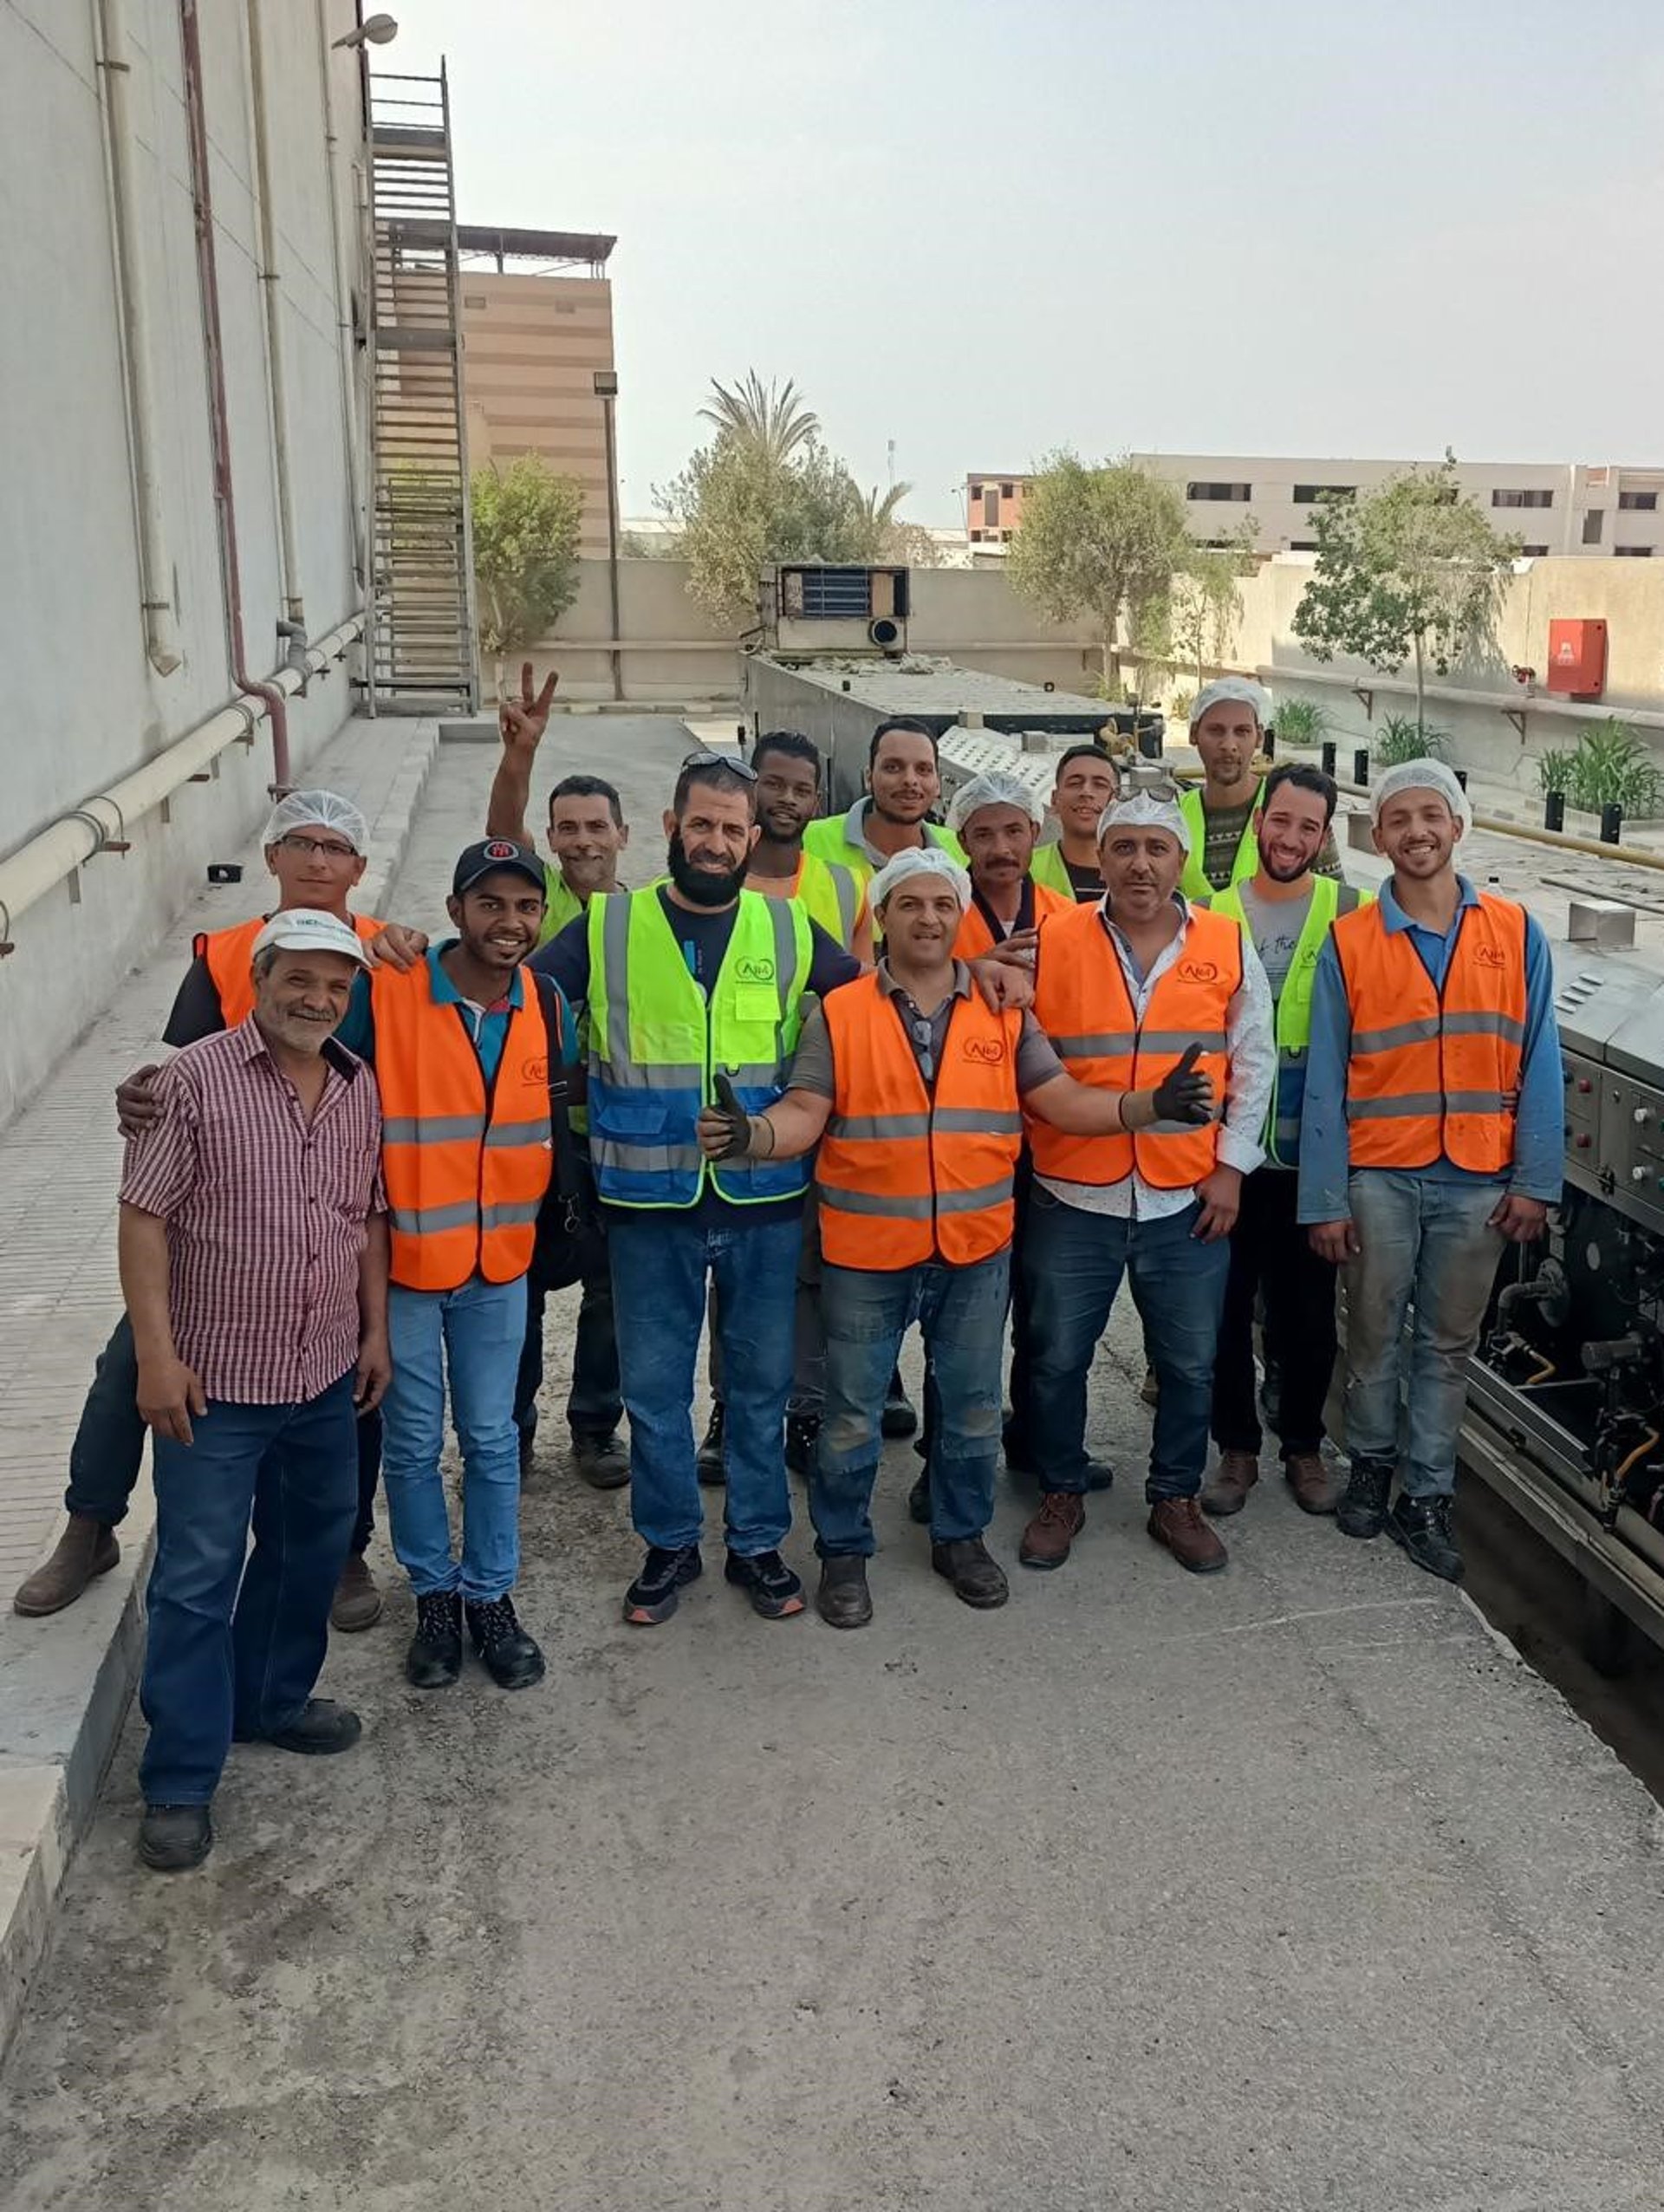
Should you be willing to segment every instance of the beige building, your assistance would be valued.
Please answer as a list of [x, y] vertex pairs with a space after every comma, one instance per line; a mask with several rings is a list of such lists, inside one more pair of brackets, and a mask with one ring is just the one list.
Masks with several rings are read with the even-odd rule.
[[536, 452], [555, 471], [575, 477], [584, 490], [582, 551], [604, 556], [608, 547], [609, 454], [606, 399], [597, 392], [597, 377], [615, 381], [611, 283], [604, 273], [615, 239], [603, 235], [458, 226], [465, 411], [471, 468]]

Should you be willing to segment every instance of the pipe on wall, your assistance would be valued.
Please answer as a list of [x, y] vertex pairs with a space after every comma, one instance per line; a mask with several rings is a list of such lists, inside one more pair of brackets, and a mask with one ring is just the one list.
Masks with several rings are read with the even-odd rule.
[[341, 244], [341, 204], [336, 170], [339, 140], [335, 130], [328, 0], [315, 0], [322, 123], [330, 229], [331, 259], [344, 452], [349, 472], [349, 513], [354, 575], [361, 589], [367, 585], [365, 524], [361, 502], [361, 446], [354, 360], [357, 338]]
[[250, 60], [253, 146], [262, 291], [273, 427], [277, 514], [286, 620], [303, 630], [305, 616], [300, 575], [293, 500], [277, 231], [270, 178], [270, 133], [262, 0], [246, 0], [247, 39]]
[[164, 537], [160, 487], [154, 459], [158, 422], [148, 287], [135, 207], [134, 149], [129, 94], [132, 69], [126, 0], [96, 0], [106, 127], [109, 153], [114, 236], [139, 545], [141, 601], [147, 656], [157, 674], [169, 676], [182, 666], [172, 602], [172, 571]]

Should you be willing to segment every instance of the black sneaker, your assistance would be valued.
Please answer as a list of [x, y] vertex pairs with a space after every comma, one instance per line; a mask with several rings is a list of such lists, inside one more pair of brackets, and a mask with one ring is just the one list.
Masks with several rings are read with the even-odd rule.
[[790, 1471], [806, 1480], [813, 1468], [821, 1423], [818, 1415], [789, 1415], [786, 1422], [784, 1451], [785, 1464]]
[[725, 1569], [725, 1580], [746, 1591], [754, 1610], [764, 1618], [776, 1619], [793, 1616], [804, 1610], [805, 1600], [803, 1582], [774, 1550], [753, 1556], [739, 1556], [729, 1551]]
[[426, 1689], [453, 1685], [459, 1677], [462, 1657], [462, 1602], [459, 1591], [431, 1593], [417, 1598], [417, 1630], [406, 1656], [405, 1669], [407, 1681], [415, 1688]]
[[572, 1454], [575, 1471], [587, 1484], [597, 1489], [613, 1489], [625, 1487], [631, 1480], [631, 1463], [627, 1448], [616, 1432], [583, 1433], [573, 1432]]
[[1336, 1517], [1339, 1528], [1349, 1536], [1366, 1540], [1378, 1537], [1386, 1525], [1388, 1503], [1394, 1472], [1394, 1463], [1358, 1459], [1353, 1461], [1348, 1487], [1338, 1505]]
[[918, 1417], [915, 1409], [907, 1396], [898, 1371], [894, 1371], [887, 1389], [881, 1421], [881, 1435], [887, 1439], [899, 1439], [913, 1435], [918, 1428]]
[[498, 1687], [510, 1691], [535, 1685], [543, 1680], [547, 1668], [541, 1649], [518, 1621], [511, 1597], [506, 1594], [492, 1601], [467, 1601], [465, 1609], [471, 1640], [477, 1654]]
[[1455, 1584], [1463, 1578], [1466, 1565], [1450, 1530], [1449, 1517], [1453, 1500], [1446, 1494], [1411, 1498], [1401, 1495], [1386, 1517], [1386, 1530], [1416, 1565], [1439, 1578]]
[[725, 1409], [719, 1402], [713, 1408], [706, 1432], [698, 1448], [697, 1470], [699, 1482], [705, 1487], [724, 1487], [726, 1481], [725, 1451]]
[[213, 1837], [210, 1809], [206, 1805], [146, 1805], [140, 1829], [137, 1845], [140, 1860], [153, 1870], [169, 1872], [187, 1870], [202, 1864], [212, 1849]]
[[676, 1610], [681, 1590], [699, 1578], [702, 1571], [702, 1558], [697, 1545], [675, 1551], [650, 1545], [640, 1574], [627, 1589], [623, 1600], [623, 1618], [634, 1626], [657, 1624], [667, 1620]]

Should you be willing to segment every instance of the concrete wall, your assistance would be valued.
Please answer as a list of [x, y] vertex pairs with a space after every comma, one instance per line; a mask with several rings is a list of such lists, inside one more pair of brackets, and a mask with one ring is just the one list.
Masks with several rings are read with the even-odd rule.
[[[0, 200], [6, 211], [10, 314], [0, 318], [0, 601], [8, 613], [1, 856], [123, 777], [222, 706], [231, 694], [211, 478], [207, 385], [185, 129], [177, 0], [129, 0], [138, 232], [150, 295], [163, 536], [184, 665], [163, 678], [146, 659], [95, 6], [91, 0], [18, 0], [0, 11]], [[216, 780], [181, 790], [169, 812], [130, 825], [131, 852], [100, 857], [16, 920], [14, 953], [0, 961], [0, 1120], [38, 1082], [185, 899], [208, 859], [240, 845], [264, 803], [270, 756], [264, 735], [254, 758], [235, 747]], [[341, 404], [317, 12], [313, 0], [265, 0], [272, 155], [301, 590], [310, 634], [318, 636], [361, 608]], [[208, 0], [200, 13], [248, 660], [255, 674], [280, 664], [275, 625], [282, 608], [271, 405], [261, 306], [246, 10], [239, 0]], [[298, 770], [352, 711], [348, 684], [337, 675], [293, 709], [294, 755]], [[349, 162], [359, 134], [356, 64], [343, 54], [330, 59], [343, 207], [354, 205]], [[326, 0], [323, 25], [332, 38], [351, 25], [352, 0]]]

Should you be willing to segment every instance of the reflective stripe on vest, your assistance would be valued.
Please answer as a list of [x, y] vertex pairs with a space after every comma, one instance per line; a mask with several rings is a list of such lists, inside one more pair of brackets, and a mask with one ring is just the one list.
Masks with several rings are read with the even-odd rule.
[[[864, 846], [851, 843], [844, 835], [846, 814], [814, 819], [804, 827], [803, 842], [805, 851], [820, 859], [843, 867], [852, 874], [860, 888], [864, 891], [876, 869]], [[964, 851], [956, 837], [941, 825], [927, 822], [922, 825], [926, 842], [944, 850], [961, 867], [966, 864]]]
[[1339, 919], [1333, 928], [1353, 1025], [1346, 1090], [1350, 1161], [1355, 1168], [1418, 1168], [1443, 1157], [1472, 1172], [1500, 1175], [1513, 1161], [1515, 1116], [1527, 1012], [1524, 913], [1515, 903], [1485, 893], [1461, 912], [1442, 990], [1437, 991], [1407, 930], [1388, 931], [1377, 905]]
[[[1313, 876], [1306, 916], [1286, 975], [1277, 992], [1275, 1005], [1276, 1074], [1261, 1142], [1272, 1163], [1289, 1168], [1297, 1167], [1306, 1053], [1310, 1044], [1313, 985], [1319, 954], [1338, 913], [1342, 887], [1335, 877]], [[1246, 942], [1252, 940], [1238, 885], [1212, 896], [1211, 909], [1238, 922]]]
[[[1076, 1079], [1111, 1090], [1145, 1090], [1160, 1082], [1193, 1042], [1202, 1047], [1196, 1070], [1211, 1077], [1219, 1111], [1227, 1090], [1227, 1010], [1243, 979], [1243, 933], [1233, 921], [1199, 907], [1191, 909], [1181, 953], [1154, 985], [1142, 1026], [1138, 1024], [1117, 953], [1096, 906], [1079, 906], [1048, 924], [1037, 973], [1034, 1014]], [[1037, 1174], [1060, 1181], [1105, 1186], [1125, 1181], [1134, 1170], [1153, 1187], [1179, 1189], [1193, 1186], [1212, 1170], [1217, 1156], [1217, 1122], [1198, 1129], [1168, 1122], [1131, 1135], [1076, 1137], [1031, 1119], [1028, 1131]]]
[[[1192, 786], [1181, 792], [1178, 803], [1190, 830], [1191, 847], [1178, 888], [1189, 901], [1209, 898], [1214, 888], [1206, 873], [1206, 816], [1201, 786]], [[1259, 864], [1257, 836], [1260, 808], [1258, 796], [1242, 831], [1225, 889], [1254, 875]]]
[[[953, 947], [954, 958], [969, 961], [981, 957], [994, 950], [994, 938], [985, 916], [974, 902], [965, 910]], [[1032, 884], [1033, 927], [1041, 928], [1054, 916], [1073, 911], [1076, 901], [1037, 882]]]
[[852, 951], [862, 904], [863, 888], [848, 867], [803, 851], [793, 896], [803, 904], [814, 921], [847, 951]]
[[748, 1112], [762, 1112], [782, 1094], [786, 1064], [796, 1044], [811, 959], [810, 922], [801, 903], [742, 891], [728, 945], [709, 999], [691, 975], [656, 888], [592, 897], [588, 913], [590, 958], [588, 1118], [592, 1158], [601, 1197], [611, 1204], [684, 1209], [696, 1204], [708, 1184], [730, 1203], [754, 1204], [800, 1195], [809, 1186], [808, 1160], [708, 1162], [698, 1147], [695, 1127], [699, 1109], [712, 1098], [712, 1070], [722, 1068]]
[[[254, 943], [270, 916], [261, 916], [212, 933], [197, 933], [192, 940], [193, 955], [204, 960], [218, 998], [225, 1028], [237, 1026], [251, 1014], [256, 1002], [251, 968]], [[385, 925], [374, 917], [350, 914], [347, 918], [361, 941], [369, 942]]]
[[898, 1010], [874, 975], [830, 994], [822, 1006], [833, 1052], [835, 1097], [816, 1163], [822, 1252], [827, 1262], [850, 1269], [893, 1272], [939, 1258], [952, 1265], [970, 1265], [1004, 1249], [1012, 1236], [1014, 1175], [1023, 1138], [1015, 1074], [1022, 1015], [992, 1012], [976, 992], [952, 1003], [933, 1096], [926, 1088]]
[[523, 976], [523, 1004], [510, 1013], [501, 1059], [489, 1094], [477, 1048], [457, 1007], [433, 999], [430, 966], [425, 959], [406, 973], [380, 968], [372, 980], [377, 1083], [383, 1107], [383, 1173], [389, 1201], [392, 1280], [411, 1290], [438, 1292], [458, 1288], [477, 1272], [489, 1282], [512, 1282], [530, 1265], [536, 1220], [549, 1182], [552, 1166], [548, 1086], [549, 1062], [560, 1059], [560, 1038], [549, 1039], [536, 992]]

